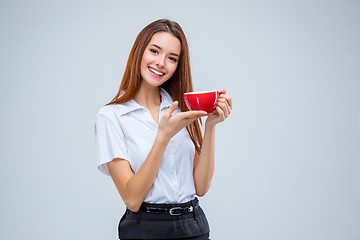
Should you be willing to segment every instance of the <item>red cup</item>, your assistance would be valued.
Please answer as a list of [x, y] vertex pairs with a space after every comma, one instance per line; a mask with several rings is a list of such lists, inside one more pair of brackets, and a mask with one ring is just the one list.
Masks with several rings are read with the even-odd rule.
[[221, 91], [199, 91], [197, 92], [190, 92], [184, 93], [184, 99], [187, 106], [190, 110], [200, 110], [208, 112], [206, 113], [211, 113], [215, 109], [218, 98], [219, 95], [225, 93]]

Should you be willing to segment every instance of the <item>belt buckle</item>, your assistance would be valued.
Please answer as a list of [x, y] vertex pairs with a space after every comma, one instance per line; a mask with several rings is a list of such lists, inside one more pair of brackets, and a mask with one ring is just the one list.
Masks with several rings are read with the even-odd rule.
[[174, 211], [183, 209], [180, 207], [174, 207], [169, 210], [169, 214], [173, 216], [177, 215], [181, 215], [182, 213], [181, 212], [177, 213], [174, 213]]

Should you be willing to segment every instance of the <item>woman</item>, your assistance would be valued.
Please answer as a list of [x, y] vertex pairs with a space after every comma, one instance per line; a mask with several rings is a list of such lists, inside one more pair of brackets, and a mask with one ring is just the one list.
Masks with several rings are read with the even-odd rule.
[[[215, 111], [209, 115], [203, 111], [187, 111], [182, 93], [192, 91], [192, 84], [187, 41], [181, 27], [175, 22], [163, 19], [147, 25], [138, 35], [130, 54], [120, 88], [114, 99], [100, 110], [96, 118], [96, 133], [98, 156], [98, 167], [103, 173], [110, 175], [119, 193], [127, 208], [119, 224], [119, 239], [209, 239], [209, 225], [195, 195], [204, 196], [209, 188], [214, 169], [214, 144], [216, 124], [227, 118], [232, 108], [231, 96], [220, 94]], [[200, 127], [200, 118], [207, 115], [203, 137]]]

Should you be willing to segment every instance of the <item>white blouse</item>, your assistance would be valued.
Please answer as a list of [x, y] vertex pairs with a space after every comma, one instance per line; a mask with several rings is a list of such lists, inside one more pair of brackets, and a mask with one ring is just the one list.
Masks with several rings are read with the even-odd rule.
[[[121, 158], [128, 161], [134, 174], [138, 171], [147, 157], [153, 145], [158, 129], [158, 125], [153, 119], [148, 109], [138, 104], [132, 99], [128, 102], [120, 104], [112, 104], [101, 108], [96, 116], [96, 129], [97, 161], [98, 169], [106, 175], [110, 175], [106, 163], [111, 161], [115, 158]], [[195, 189], [193, 177], [193, 163], [195, 152], [195, 147], [186, 129], [185, 127], [170, 140], [165, 152], [158, 173], [152, 186], [144, 201], [148, 203], [183, 203], [192, 200], [195, 195]], [[161, 102], [159, 114], [159, 121], [173, 101], [170, 95], [164, 89], [160, 88]], [[177, 108], [173, 114], [179, 113], [181, 109]]]

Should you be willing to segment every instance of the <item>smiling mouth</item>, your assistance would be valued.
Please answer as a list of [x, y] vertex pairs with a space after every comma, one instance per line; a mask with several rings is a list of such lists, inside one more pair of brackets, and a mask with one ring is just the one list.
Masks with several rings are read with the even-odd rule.
[[158, 71], [150, 67], [147, 68], [153, 73], [158, 76], [162, 76], [166, 74], [165, 73]]

